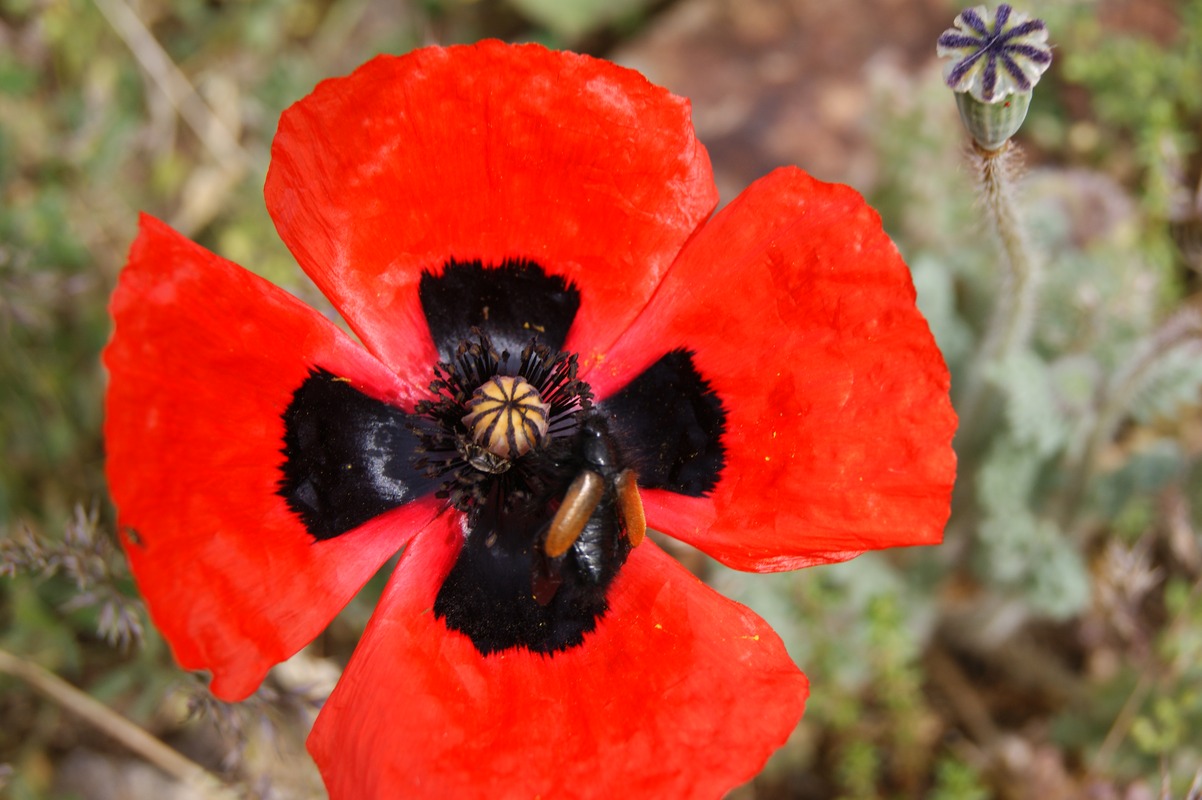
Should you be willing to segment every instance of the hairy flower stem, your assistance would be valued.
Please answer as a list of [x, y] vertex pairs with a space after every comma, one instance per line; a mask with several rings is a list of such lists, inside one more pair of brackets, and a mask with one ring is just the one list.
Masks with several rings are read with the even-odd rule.
[[127, 719], [42, 667], [0, 649], [0, 674], [6, 674], [19, 679], [44, 696], [87, 722], [203, 796], [217, 800], [233, 800], [238, 794], [205, 768], [192, 761]]
[[958, 405], [962, 431], [961, 452], [971, 452], [975, 444], [990, 435], [999, 396], [988, 384], [987, 374], [990, 367], [1026, 346], [1032, 335], [1041, 265], [1032, 251], [1018, 212], [1012, 188], [1020, 157], [1012, 142], [992, 152], [974, 144], [972, 160], [980, 181], [982, 199], [1003, 250], [1003, 277], [994, 311]]

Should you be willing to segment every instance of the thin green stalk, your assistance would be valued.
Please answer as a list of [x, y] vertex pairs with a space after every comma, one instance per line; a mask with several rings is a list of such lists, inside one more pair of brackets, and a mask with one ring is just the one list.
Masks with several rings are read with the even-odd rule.
[[95, 5], [125, 43], [146, 73], [214, 157], [219, 164], [232, 166], [240, 171], [254, 166], [254, 161], [227, 126], [195, 89], [189, 80], [154, 37], [146, 24], [126, 0], [94, 0]]

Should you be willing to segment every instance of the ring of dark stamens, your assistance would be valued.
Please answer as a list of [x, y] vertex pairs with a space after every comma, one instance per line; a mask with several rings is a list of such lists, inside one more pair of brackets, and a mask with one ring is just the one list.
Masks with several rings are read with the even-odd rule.
[[[592, 394], [588, 385], [577, 378], [578, 363], [576, 354], [556, 351], [533, 338], [516, 359], [507, 351], [497, 351], [487, 333], [473, 327], [472, 337], [458, 344], [452, 362], [440, 362], [434, 366], [435, 379], [428, 386], [434, 398], [417, 403], [409, 429], [419, 438], [413, 465], [431, 479], [440, 481], [436, 495], [447, 499], [456, 508], [465, 512], [485, 502], [490, 495], [509, 505], [539, 493], [545, 488], [539, 464], [546, 449], [554, 461], [556, 453], [566, 447], [577, 425], [577, 414], [592, 407]], [[473, 392], [496, 375], [522, 377], [537, 391], [543, 403], [549, 405], [547, 433], [540, 448], [499, 465], [474, 443], [471, 433], [463, 423]], [[481, 468], [485, 462], [492, 464], [491, 468]]]

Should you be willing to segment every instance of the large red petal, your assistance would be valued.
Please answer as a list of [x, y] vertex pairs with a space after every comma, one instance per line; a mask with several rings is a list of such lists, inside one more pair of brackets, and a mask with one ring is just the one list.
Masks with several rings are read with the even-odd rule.
[[707, 497], [689, 498], [663, 491], [644, 492], [648, 524], [695, 545], [729, 565], [762, 572], [846, 559], [868, 549], [939, 542], [948, 515], [956, 462], [950, 443], [957, 422], [948, 397], [949, 372], [917, 307], [910, 274], [873, 210], [850, 188], [818, 182], [797, 169], [781, 169], [757, 182], [714, 218], [689, 243], [639, 320], [586, 377], [601, 398], [613, 393], [668, 349], [682, 347], [693, 351], [696, 366], [720, 398], [728, 415], [724, 443], [726, 460], [718, 485]]
[[462, 535], [450, 518], [444, 530], [428, 529], [410, 545], [352, 661], [317, 721], [308, 743], [334, 800], [404, 797], [505, 798], [611, 798], [626, 797], [715, 798], [752, 777], [792, 730], [801, 715], [808, 691], [806, 680], [790, 660], [776, 634], [751, 611], [714, 593], [648, 540], [634, 551], [610, 591], [610, 611], [580, 646], [548, 656], [514, 649], [483, 658], [463, 635], [450, 631], [430, 612], [437, 590], [457, 554]]
[[110, 306], [117, 326], [103, 357], [111, 375], [106, 404], [107, 474], [132, 568], [155, 622], [184, 668], [212, 670], [214, 692], [225, 699], [240, 699], [255, 689], [268, 669], [309, 642], [392, 553], [436, 513], [432, 502], [411, 503], [333, 540], [315, 542], [276, 491], [283, 457], [283, 411], [313, 364], [320, 364], [376, 398], [408, 406], [410, 390], [326, 319], [281, 290], [187, 240], [157, 220], [145, 216]]
[[531, 258], [551, 274], [566, 276], [581, 289], [582, 303], [567, 349], [604, 348], [630, 324], [687, 238], [713, 208], [717, 198], [706, 150], [694, 139], [688, 102], [652, 85], [635, 72], [584, 56], [489, 41], [472, 46], [422, 49], [401, 57], [379, 56], [345, 78], [326, 81], [282, 115], [264, 193], [280, 234], [305, 269], [368, 346], [397, 374], [434, 359], [434, 348], [423, 326], [416, 285], [423, 270], [439, 274], [448, 258], [479, 260], [491, 267], [508, 258]]

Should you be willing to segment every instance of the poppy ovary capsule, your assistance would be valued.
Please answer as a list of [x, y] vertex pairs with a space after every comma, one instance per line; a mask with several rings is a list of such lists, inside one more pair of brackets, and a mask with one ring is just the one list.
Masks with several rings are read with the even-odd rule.
[[550, 405], [543, 402], [537, 390], [522, 377], [496, 375], [476, 389], [467, 405], [469, 412], [462, 419], [475, 444], [502, 458], [509, 459], [518, 458], [541, 444], [548, 430]]
[[939, 57], [948, 59], [943, 70], [946, 84], [954, 91], [961, 118], [978, 148], [987, 153], [1001, 152], [1025, 120], [1034, 87], [1053, 59], [1045, 23], [1002, 3], [993, 11], [982, 5], [966, 9], [954, 19], [954, 27], [943, 32], [937, 43], [936, 52]]

